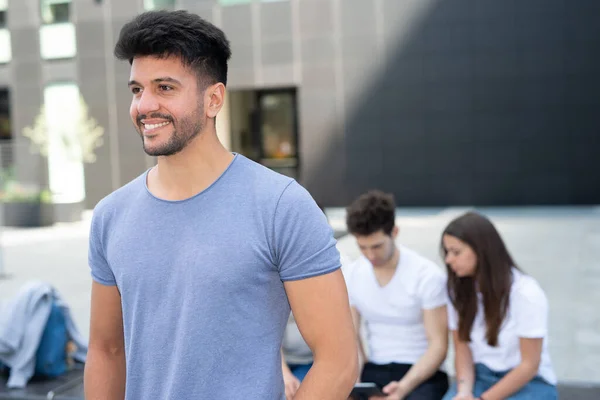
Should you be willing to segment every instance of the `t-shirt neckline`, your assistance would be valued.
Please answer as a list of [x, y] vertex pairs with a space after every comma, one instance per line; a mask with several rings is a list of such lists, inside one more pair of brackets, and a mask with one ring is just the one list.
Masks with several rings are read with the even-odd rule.
[[389, 281], [383, 287], [379, 282], [375, 273], [375, 270], [372, 264], [367, 260], [368, 263], [371, 270], [371, 276], [374, 283], [379, 290], [383, 291], [387, 291], [389, 287], [392, 287], [392, 283], [397, 279], [403, 258], [403, 252], [400, 245], [396, 247], [399, 252], [399, 256], [394, 273]]
[[208, 186], [199, 192], [187, 198], [178, 200], [169, 200], [158, 197], [153, 194], [148, 187], [148, 175], [154, 166], [147, 169], [143, 176], [143, 182], [144, 188], [147, 194], [153, 199], [160, 202], [168, 204], [176, 204], [189, 202], [207, 193], [221, 181], [232, 167], [240, 155], [236, 152], [232, 152], [233, 158], [223, 172]]

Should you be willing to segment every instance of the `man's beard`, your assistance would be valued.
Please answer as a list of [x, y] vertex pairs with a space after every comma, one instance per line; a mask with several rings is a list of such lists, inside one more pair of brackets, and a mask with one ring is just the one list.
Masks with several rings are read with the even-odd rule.
[[[172, 116], [166, 114], [154, 113], [150, 115], [150, 118], [160, 118], [170, 122], [173, 128], [173, 132], [167, 142], [159, 146], [147, 147], [143, 134], [140, 133], [144, 150], [149, 156], [170, 156], [178, 153], [184, 149], [202, 130], [205, 127], [200, 118], [200, 111], [202, 108], [199, 109], [184, 117], [179, 120], [176, 125]], [[141, 119], [145, 119], [147, 116], [138, 116], [138, 129], [142, 129]]]

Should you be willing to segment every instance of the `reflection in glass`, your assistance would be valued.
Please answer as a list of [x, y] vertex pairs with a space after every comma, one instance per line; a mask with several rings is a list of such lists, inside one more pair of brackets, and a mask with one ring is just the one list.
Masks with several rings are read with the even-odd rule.
[[226, 6], [230, 5], [243, 4], [247, 4], [251, 2], [251, 0], [219, 0], [219, 4]]
[[11, 45], [11, 41], [10, 32], [6, 29], [0, 29], [0, 63], [6, 63], [10, 62], [12, 58]]
[[275, 93], [273, 94], [266, 94], [261, 97], [261, 101], [263, 145], [263, 156], [266, 158], [283, 159], [296, 157], [295, 137], [294, 132], [295, 127], [294, 118], [294, 99], [292, 93]]
[[55, 203], [74, 203], [82, 201], [85, 197], [84, 171], [81, 159], [81, 154], [70, 154], [74, 151], [77, 151], [78, 147], [73, 145], [69, 146], [66, 144], [76, 142], [79, 117], [81, 108], [79, 90], [76, 84], [72, 83], [52, 84], [44, 89], [44, 100], [48, 142], [48, 165], [50, 189]]
[[175, 9], [175, 0], [144, 0], [144, 8], [146, 11], [157, 10], [171, 10]]
[[71, 22], [58, 24], [46, 25], [40, 27], [40, 48], [42, 59], [52, 59], [71, 58], [76, 55], [76, 49], [75, 28], [73, 24]]
[[70, 6], [71, 0], [41, 0], [40, 4], [41, 6], [41, 18], [43, 24], [52, 24], [70, 22]]
[[9, 90], [6, 88], [0, 88], [0, 140], [8, 140], [12, 138], [12, 133], [10, 117], [10, 105]]

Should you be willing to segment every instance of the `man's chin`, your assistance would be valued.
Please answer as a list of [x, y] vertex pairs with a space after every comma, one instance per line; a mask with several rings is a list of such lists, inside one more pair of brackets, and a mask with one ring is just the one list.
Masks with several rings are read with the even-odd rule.
[[148, 145], [145, 141], [143, 147], [145, 153], [150, 156], [156, 157], [161, 156], [170, 156], [178, 153], [183, 149], [166, 146], [156, 146]]
[[166, 152], [161, 149], [151, 148], [144, 147], [144, 152], [149, 156], [156, 157], [163, 156], [167, 156], [171, 154], [167, 152]]

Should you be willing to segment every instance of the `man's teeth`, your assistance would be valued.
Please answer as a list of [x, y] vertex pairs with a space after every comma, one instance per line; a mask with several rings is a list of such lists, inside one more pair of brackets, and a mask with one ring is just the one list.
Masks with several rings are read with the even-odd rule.
[[165, 126], [171, 122], [168, 121], [166, 122], [165, 122], [157, 124], [144, 124], [144, 127], [149, 130], [158, 128], [164, 126]]

